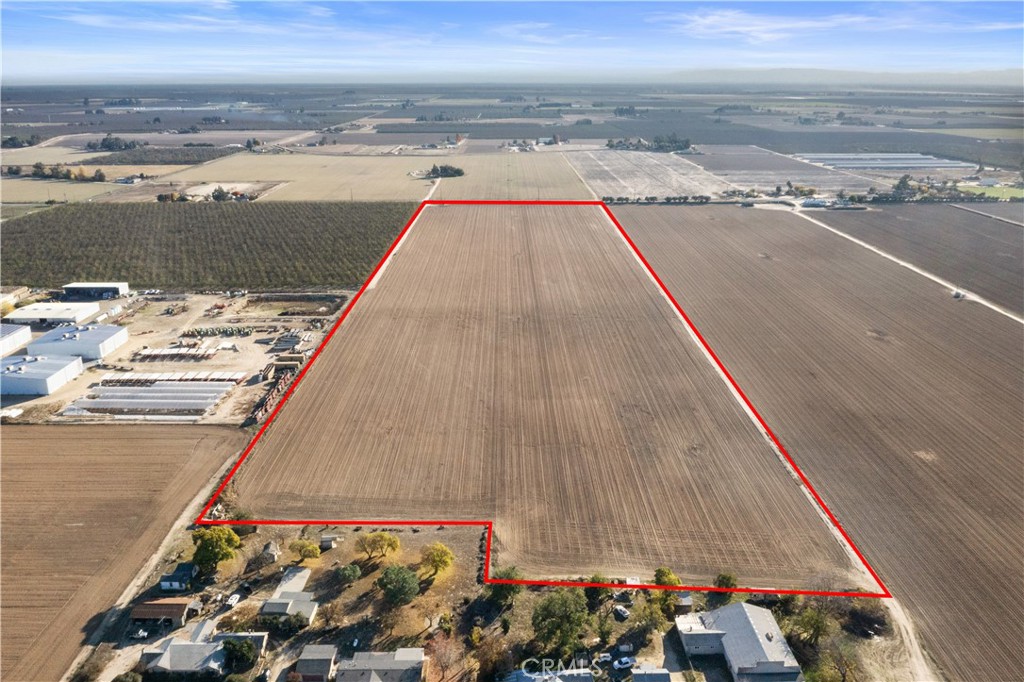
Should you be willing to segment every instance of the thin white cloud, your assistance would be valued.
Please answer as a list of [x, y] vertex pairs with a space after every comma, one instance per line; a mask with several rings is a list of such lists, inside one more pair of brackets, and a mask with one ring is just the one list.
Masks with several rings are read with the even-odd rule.
[[541, 32], [551, 27], [551, 23], [539, 22], [520, 22], [500, 25], [491, 29], [492, 33], [513, 41], [547, 44], [553, 44], [558, 42], [558, 38], [550, 35], [545, 35]]
[[312, 17], [323, 18], [328, 18], [334, 16], [334, 11], [327, 7], [319, 5], [314, 5], [306, 7], [306, 13]]
[[687, 13], [658, 13], [647, 18], [648, 23], [660, 23], [682, 33], [701, 38], [729, 38], [740, 39], [753, 43], [764, 43], [782, 40], [810, 32], [852, 27], [867, 24], [871, 19], [863, 15], [840, 14], [811, 18], [790, 17], [756, 14], [741, 10], [727, 9], [705, 9]]
[[978, 33], [1024, 29], [1024, 23], [980, 20], [967, 17], [950, 17], [944, 10], [933, 7], [918, 8], [911, 12], [897, 6], [884, 8], [876, 14], [839, 13], [814, 17], [788, 16], [756, 13], [737, 9], [703, 8], [692, 12], [654, 13], [645, 18], [647, 23], [663, 25], [673, 31], [698, 38], [717, 39], [739, 39], [751, 44], [763, 44], [795, 38], [810, 38], [833, 31], [847, 34], [859, 31], [879, 32], [910, 31], [917, 33], [931, 33], [962, 32]]

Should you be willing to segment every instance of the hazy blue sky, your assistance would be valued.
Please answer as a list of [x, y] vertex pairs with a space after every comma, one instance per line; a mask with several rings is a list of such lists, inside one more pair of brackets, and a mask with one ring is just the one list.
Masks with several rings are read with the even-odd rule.
[[1021, 68], [1024, 49], [1024, 2], [936, 2], [909, 3], [796, 2], [604, 2], [600, 3], [498, 2], [272, 2], [212, 0], [58, 2], [2, 0], [2, 62], [4, 83], [44, 83], [132, 81], [265, 81], [384, 80], [396, 81], [487, 80], [659, 79], [671, 73], [694, 69], [783, 67], [868, 70], [927, 71]]

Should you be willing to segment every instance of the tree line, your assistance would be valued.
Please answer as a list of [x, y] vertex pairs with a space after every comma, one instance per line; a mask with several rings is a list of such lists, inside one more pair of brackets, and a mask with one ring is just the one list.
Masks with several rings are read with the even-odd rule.
[[87, 174], [81, 167], [75, 173], [69, 168], [59, 164], [48, 167], [40, 161], [32, 166], [31, 172], [26, 174], [22, 166], [14, 165], [6, 167], [5, 174], [11, 177], [18, 177], [22, 176], [43, 179], [65, 180], [83, 182], [105, 182], [107, 178], [102, 169], [97, 169], [91, 174]]

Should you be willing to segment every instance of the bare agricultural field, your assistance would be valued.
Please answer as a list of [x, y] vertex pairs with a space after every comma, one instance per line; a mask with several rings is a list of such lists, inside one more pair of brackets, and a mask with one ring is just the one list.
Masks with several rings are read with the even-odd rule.
[[183, 426], [5, 426], [3, 435], [2, 506], [4, 529], [2, 540], [2, 654], [0, 672], [5, 680], [58, 680], [65, 671], [100, 620], [155, 551], [190, 502], [244, 442], [242, 431], [227, 428]]
[[711, 174], [692, 162], [673, 154], [647, 152], [606, 150], [566, 154], [567, 158], [577, 170], [594, 193], [600, 196], [629, 197], [648, 196], [713, 195], [734, 188], [731, 184]]
[[1011, 221], [1024, 227], [1024, 202], [999, 202], [997, 203], [971, 204], [964, 206], [958, 206], [959, 209], [983, 214]]
[[616, 213], [699, 328], [919, 628], [927, 650], [950, 680], [1012, 680], [1024, 669], [1024, 543], [1024, 466], [1024, 340], [1020, 324], [983, 306], [955, 302], [941, 286], [789, 212], [713, 207], [684, 211], [658, 207], [622, 207]]
[[51, 200], [59, 202], [74, 202], [83, 201], [109, 193], [115, 193], [126, 187], [109, 182], [85, 182], [54, 180], [24, 177], [13, 178], [4, 176], [0, 182], [0, 199], [5, 203], [41, 203]]
[[443, 161], [464, 169], [465, 175], [461, 177], [442, 179], [432, 199], [467, 200], [587, 200], [595, 197], [561, 154], [516, 153], [504, 152], [492, 155], [463, 155], [455, 159]]
[[313, 155], [300, 153], [264, 154], [246, 154], [234, 155], [162, 178], [163, 181], [192, 185], [252, 182], [267, 182], [288, 183], [267, 194], [262, 201], [343, 201], [422, 200], [430, 190], [431, 181], [413, 176], [409, 173], [430, 169], [431, 162], [422, 158], [395, 156], [378, 157]]
[[231, 482], [243, 506], [262, 519], [494, 520], [496, 562], [517, 565], [532, 577], [575, 576], [600, 570], [614, 576], [647, 575], [663, 564], [698, 584], [707, 584], [722, 569], [734, 570], [747, 586], [806, 587], [820, 572], [838, 569], [857, 582], [845, 552], [796, 481], [740, 407], [653, 282], [598, 206], [428, 206]]
[[48, 165], [93, 162], [98, 162], [108, 155], [106, 152], [85, 151], [84, 146], [80, 147], [41, 144], [36, 146], [8, 149], [4, 149], [2, 155], [2, 162], [3, 166], [18, 165], [29, 170], [34, 163], [41, 162]]
[[1018, 314], [1024, 312], [1024, 231], [1021, 227], [946, 205], [905, 205], [858, 212], [836, 211], [815, 215], [816, 219], [981, 296]]
[[1019, 127], [993, 128], [949, 128], [922, 130], [914, 131], [917, 132], [937, 132], [946, 135], [979, 139], [992, 140], [1014, 140], [1021, 141], [1024, 137], [1024, 128]]

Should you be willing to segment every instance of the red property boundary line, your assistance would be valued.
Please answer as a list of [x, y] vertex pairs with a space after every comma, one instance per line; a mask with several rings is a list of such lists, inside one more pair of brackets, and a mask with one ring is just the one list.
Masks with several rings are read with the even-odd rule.
[[233, 466], [194, 522], [198, 525], [294, 525], [404, 526], [444, 525], [449, 526], [483, 526], [486, 533], [484, 584], [513, 584], [547, 586], [622, 588], [621, 583], [491, 578], [490, 573], [493, 521], [489, 520], [271, 520], [218, 520], [205, 518], [238, 470], [352, 310], [427, 205], [521, 205], [600, 206], [652, 278], [728, 381], [827, 517], [880, 588], [880, 592], [824, 591], [791, 589], [727, 588], [694, 585], [666, 586], [647, 584], [630, 585], [631, 588], [765, 594], [892, 598], [892, 595], [832, 512], [729, 372], [716, 354], [608, 207], [601, 201], [426, 200], [421, 203], [333, 326]]

